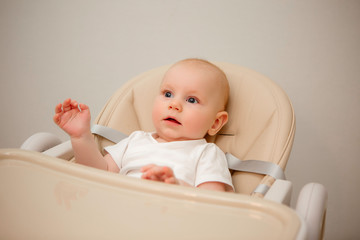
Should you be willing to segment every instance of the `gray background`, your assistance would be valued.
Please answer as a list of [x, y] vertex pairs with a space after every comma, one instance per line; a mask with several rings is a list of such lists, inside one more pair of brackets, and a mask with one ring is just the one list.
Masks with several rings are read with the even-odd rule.
[[301, 186], [312, 181], [323, 183], [329, 192], [326, 239], [358, 239], [360, 235], [359, 183], [360, 155], [359, 107], [360, 93], [360, 1], [337, 1], [333, 0], [295, 1], [265, 0], [261, 1], [199, 0], [151, 0], [94, 1], [88, 0], [40, 1], [0, 0], [0, 70], [1, 148], [18, 147], [28, 136], [39, 131], [53, 132], [60, 135], [63, 140], [68, 138], [52, 122], [53, 109], [56, 104], [69, 96], [89, 105], [95, 117], [112, 93], [130, 78], [149, 69], [190, 57], [199, 57], [214, 61], [224, 61], [251, 68], [271, 78], [286, 90], [293, 103], [297, 118], [297, 131], [294, 145], [286, 173], [288, 178], [294, 182], [294, 203]]

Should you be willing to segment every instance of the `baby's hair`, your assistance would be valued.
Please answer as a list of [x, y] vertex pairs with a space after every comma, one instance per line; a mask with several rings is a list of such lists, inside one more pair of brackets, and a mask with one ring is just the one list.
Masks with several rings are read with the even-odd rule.
[[180, 63], [189, 63], [202, 64], [203, 66], [208, 67], [212, 70], [218, 75], [217, 78], [220, 82], [222, 87], [220, 88], [223, 90], [224, 100], [224, 109], [226, 109], [228, 102], [230, 89], [227, 77], [223, 70], [214, 64], [204, 59], [196, 58], [190, 58], [182, 60], [181, 60], [173, 65], [174, 66]]

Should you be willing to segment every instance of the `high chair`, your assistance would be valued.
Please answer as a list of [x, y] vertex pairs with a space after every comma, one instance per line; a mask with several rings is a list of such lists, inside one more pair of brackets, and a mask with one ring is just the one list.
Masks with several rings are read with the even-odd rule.
[[[291, 182], [285, 179], [283, 172], [289, 157], [293, 142], [295, 130], [295, 116], [290, 100], [281, 88], [268, 78], [250, 69], [227, 63], [214, 63], [226, 73], [230, 86], [230, 97], [228, 107], [229, 121], [215, 137], [207, 137], [207, 141], [216, 143], [227, 155], [236, 193], [223, 193], [136, 179], [83, 166], [74, 162], [70, 141], [62, 143], [58, 138], [48, 133], [38, 133], [26, 140], [20, 149], [0, 149], [0, 190], [2, 194], [0, 209], [0, 238], [20, 238], [31, 236], [37, 239], [45, 238], [76, 239], [80, 238], [131, 239], [155, 238], [166, 239], [321, 239], [323, 234], [327, 197], [326, 189], [320, 184], [314, 183], [307, 184], [300, 193], [295, 211], [289, 208], [292, 188]], [[154, 131], [151, 118], [152, 102], [158, 91], [163, 75], [170, 66], [163, 66], [141, 74], [128, 82], [111, 97], [96, 119], [92, 130], [100, 150], [104, 153], [104, 147], [114, 143], [135, 130]]]

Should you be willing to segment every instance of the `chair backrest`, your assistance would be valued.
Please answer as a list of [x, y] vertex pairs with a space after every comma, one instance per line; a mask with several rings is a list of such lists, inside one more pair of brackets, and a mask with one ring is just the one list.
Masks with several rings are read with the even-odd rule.
[[[227, 63], [213, 62], [226, 73], [230, 86], [230, 97], [227, 110], [229, 114], [229, 121], [217, 135], [206, 140], [216, 143], [224, 152], [229, 152], [240, 159], [245, 160], [260, 160], [272, 162], [284, 169], [286, 165], [292, 146], [295, 129], [295, 121], [294, 112], [289, 98], [281, 88], [268, 78], [250, 69]], [[159, 86], [165, 73], [170, 65], [157, 68], [141, 74], [129, 81], [110, 98], [95, 121], [95, 124], [111, 127], [128, 135], [135, 130], [154, 131], [151, 114], [153, 100], [158, 93]], [[275, 180], [271, 177], [258, 174], [242, 172], [233, 172], [233, 181], [236, 192], [250, 194], [260, 183], [270, 186]], [[101, 137], [95, 136], [100, 149], [113, 143]]]

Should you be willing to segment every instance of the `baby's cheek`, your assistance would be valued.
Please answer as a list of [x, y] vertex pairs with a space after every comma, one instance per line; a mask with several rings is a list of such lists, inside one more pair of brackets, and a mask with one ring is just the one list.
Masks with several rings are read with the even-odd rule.
[[189, 130], [195, 135], [197, 135], [194, 137], [203, 137], [206, 133], [209, 128], [208, 125], [209, 125], [205, 118], [200, 116], [198, 116], [194, 118], [194, 119], [191, 123], [189, 127]]
[[152, 111], [152, 119], [154, 123], [159, 120], [161, 114], [161, 110], [158, 104], [154, 104]]

